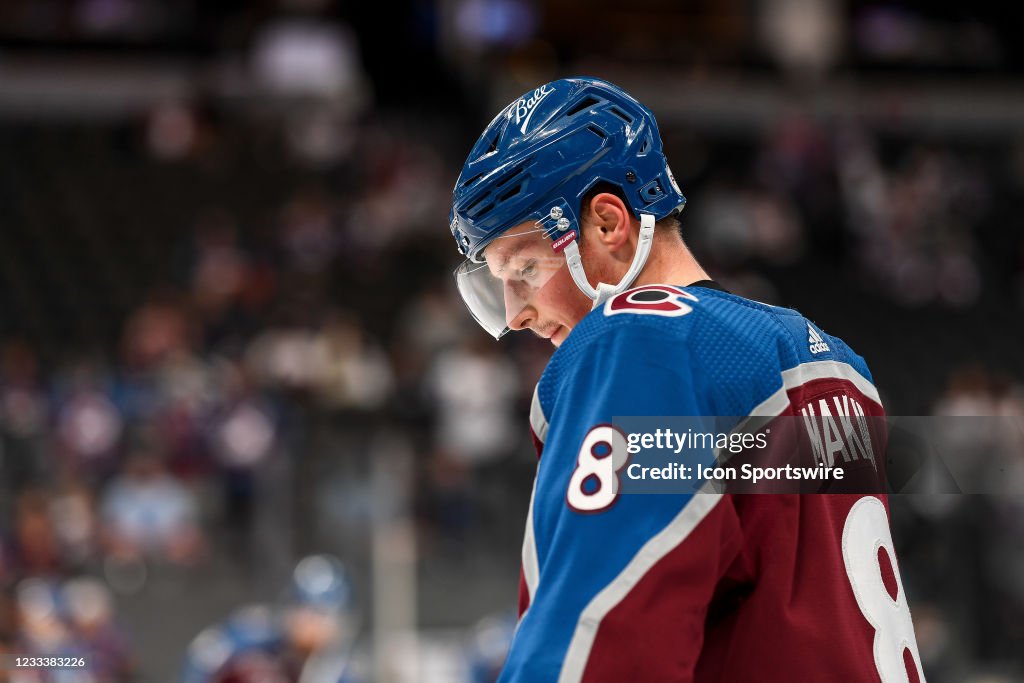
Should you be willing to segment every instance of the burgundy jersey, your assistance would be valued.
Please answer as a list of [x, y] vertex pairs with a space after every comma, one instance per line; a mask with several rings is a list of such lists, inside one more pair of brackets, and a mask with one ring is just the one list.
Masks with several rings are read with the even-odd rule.
[[[714, 681], [888, 683], [923, 680], [915, 637], [891, 537], [884, 486], [884, 410], [865, 362], [839, 339], [826, 334], [796, 311], [764, 305], [709, 288], [649, 285], [621, 293], [588, 315], [556, 351], [537, 386], [530, 421], [540, 457], [524, 539], [519, 621], [501, 682], [710, 682]], [[620, 416], [737, 416], [733, 429], [790, 431], [811, 464], [844, 465], [850, 486], [822, 485], [815, 494], [713, 492], [631, 495], [623, 482], [633, 471], [623, 448], [629, 435], [615, 425]], [[758, 453], [756, 465], [770, 464], [787, 447]]]

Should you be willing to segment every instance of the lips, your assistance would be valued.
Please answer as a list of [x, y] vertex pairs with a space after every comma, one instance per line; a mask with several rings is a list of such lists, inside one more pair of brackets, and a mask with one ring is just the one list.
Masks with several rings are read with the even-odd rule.
[[566, 326], [555, 324], [555, 325], [541, 329], [530, 328], [537, 337], [551, 341], [557, 347], [568, 334], [569, 330]]

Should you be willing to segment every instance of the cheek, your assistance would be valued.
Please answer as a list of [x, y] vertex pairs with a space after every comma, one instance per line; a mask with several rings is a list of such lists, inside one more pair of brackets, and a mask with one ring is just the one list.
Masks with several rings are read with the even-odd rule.
[[581, 292], [572, 279], [567, 268], [562, 268], [547, 284], [541, 292], [540, 311], [542, 318], [555, 318], [558, 322], [572, 326], [578, 323], [591, 310], [592, 302], [589, 298]]

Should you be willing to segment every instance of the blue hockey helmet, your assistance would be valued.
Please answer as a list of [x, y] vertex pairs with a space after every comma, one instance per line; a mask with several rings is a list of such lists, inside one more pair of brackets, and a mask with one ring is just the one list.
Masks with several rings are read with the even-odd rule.
[[[508, 331], [507, 322], [517, 311], [509, 309], [507, 298], [479, 275], [483, 249], [514, 227], [532, 221], [541, 237], [558, 245], [558, 251], [574, 244], [579, 228], [578, 218], [583, 196], [601, 182], [619, 188], [633, 214], [646, 225], [680, 211], [686, 202], [668, 167], [655, 119], [650, 110], [617, 86], [599, 79], [582, 77], [557, 80], [543, 85], [511, 102], [489, 124], [472, 149], [453, 190], [450, 228], [459, 250], [468, 260], [456, 273], [459, 289], [476, 320], [497, 338]], [[587, 284], [574, 247], [561, 259], [577, 266], [571, 271], [578, 286], [595, 300], [626, 286], [595, 290]], [[633, 281], [648, 253], [644, 249], [637, 268], [630, 270]]]
[[292, 604], [330, 612], [343, 612], [350, 611], [354, 605], [352, 586], [347, 569], [337, 558], [329, 555], [311, 555], [302, 559], [293, 570], [288, 598]]

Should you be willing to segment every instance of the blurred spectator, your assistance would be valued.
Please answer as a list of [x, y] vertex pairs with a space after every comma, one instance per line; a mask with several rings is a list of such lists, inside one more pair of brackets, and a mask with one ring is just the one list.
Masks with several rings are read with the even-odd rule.
[[465, 647], [465, 654], [469, 671], [469, 683], [495, 683], [498, 679], [505, 661], [519, 615], [507, 613], [489, 615], [482, 619], [471, 628]]
[[739, 189], [724, 185], [710, 191], [688, 226], [686, 234], [697, 242], [714, 263], [725, 270], [740, 268], [756, 263], [781, 266], [790, 264], [800, 259], [805, 250], [803, 224], [795, 206], [782, 194], [766, 190]]
[[99, 537], [99, 524], [96, 516], [93, 492], [86, 483], [69, 471], [65, 471], [58, 479], [57, 488], [52, 492], [49, 505], [51, 519], [64, 564], [69, 567], [83, 567], [94, 558]]
[[19, 635], [16, 647], [25, 655], [52, 655], [57, 654], [67, 656], [80, 653], [74, 652], [73, 636], [61, 613], [62, 606], [59, 585], [56, 580], [40, 578], [28, 578], [21, 581], [16, 588], [16, 600]]
[[99, 365], [89, 361], [83, 361], [72, 366], [67, 373], [60, 397], [56, 429], [62, 454], [67, 465], [75, 472], [94, 473], [104, 472], [112, 465], [124, 428], [124, 418], [109, 396], [110, 379]]
[[0, 364], [0, 413], [4, 432], [20, 440], [31, 439], [42, 435], [46, 425], [48, 416], [48, 406], [39, 381], [38, 362], [31, 348], [26, 343], [15, 341], [4, 345], [2, 349], [2, 364]]
[[340, 409], [373, 410], [382, 408], [389, 397], [393, 387], [392, 371], [387, 358], [379, 347], [367, 338], [364, 328], [353, 317], [342, 314], [334, 314], [326, 319], [324, 325], [313, 340], [313, 357], [319, 359], [320, 367], [315, 374], [317, 393], [324, 407]]
[[347, 215], [346, 251], [351, 267], [366, 269], [370, 264], [351, 259], [360, 252], [350, 250], [354, 246], [375, 254], [394, 246], [404, 238], [427, 239], [429, 244], [439, 237], [435, 227], [438, 215], [447, 215], [450, 192], [438, 150], [421, 135], [378, 123], [364, 130], [359, 146], [369, 157], [363, 161], [365, 190], [356, 200]]
[[152, 367], [170, 353], [183, 350], [191, 347], [193, 330], [184, 310], [175, 300], [179, 298], [176, 293], [166, 289], [162, 294], [152, 297], [131, 314], [125, 323], [122, 342], [124, 358], [129, 367], [145, 369]]
[[355, 319], [343, 313], [327, 314], [321, 329], [315, 332], [297, 328], [266, 331], [254, 339], [247, 352], [246, 366], [266, 385], [305, 390], [313, 393], [326, 408], [368, 410], [381, 407], [390, 394], [393, 384], [392, 372], [387, 358], [377, 346], [366, 338], [365, 331]]
[[331, 204], [323, 192], [315, 188], [306, 188], [296, 195], [289, 201], [282, 212], [281, 227], [281, 241], [289, 266], [300, 272], [319, 273], [330, 264], [341, 243], [336, 231], [335, 220]]
[[157, 106], [150, 112], [146, 122], [145, 136], [148, 149], [154, 159], [165, 162], [178, 161], [187, 157], [195, 151], [200, 133], [196, 112], [186, 104], [178, 102], [166, 102]]
[[255, 379], [265, 386], [299, 390], [307, 390], [315, 383], [320, 366], [312, 352], [315, 341], [315, 333], [299, 327], [278, 328], [270, 327], [258, 333], [246, 350], [245, 366], [250, 369]]
[[[459, 38], [457, 44], [460, 51], [478, 55], [496, 49], [509, 49], [523, 45], [533, 37], [538, 21], [538, 11], [533, 4], [524, 0], [461, 0], [455, 4], [455, 29]], [[474, 57], [467, 57], [471, 62]]]
[[88, 653], [89, 670], [99, 683], [113, 683], [132, 678], [136, 668], [127, 637], [114, 621], [113, 600], [108, 588], [99, 580], [89, 577], [80, 577], [65, 582], [62, 588], [62, 597], [67, 615], [67, 621], [73, 632], [79, 648]]
[[506, 356], [499, 353], [497, 346], [481, 334], [477, 333], [470, 336], [459, 347], [440, 353], [428, 375], [428, 390], [436, 402], [438, 414], [438, 442], [441, 448], [457, 461], [472, 465], [492, 460], [507, 453], [511, 447], [520, 441], [515, 437], [521, 430], [515, 419], [514, 405], [519, 391], [519, 381], [514, 367]]
[[982, 283], [973, 228], [987, 212], [990, 201], [989, 191], [981, 175], [942, 147], [910, 149], [906, 165], [892, 172], [885, 170], [879, 161], [872, 141], [866, 131], [846, 130], [839, 138], [840, 179], [847, 211], [847, 225], [851, 231], [862, 236], [860, 257], [862, 267], [887, 293], [906, 305], [917, 306], [936, 300], [951, 306], [964, 307], [973, 304], [980, 295]]
[[23, 342], [13, 341], [4, 345], [0, 351], [0, 450], [4, 451], [0, 459], [0, 493], [11, 499], [15, 492], [40, 477], [45, 466], [45, 438], [50, 416], [50, 410], [39, 375], [38, 362], [31, 348]]
[[242, 369], [233, 365], [226, 365], [221, 368], [220, 378], [224, 386], [223, 403], [210, 419], [208, 434], [211, 452], [220, 470], [224, 510], [224, 519], [229, 535], [230, 548], [239, 562], [251, 562], [253, 525], [259, 493], [259, 474], [271, 458], [279, 438], [275, 415], [269, 403], [257, 393]]
[[246, 253], [238, 245], [237, 228], [231, 214], [223, 209], [216, 208], [204, 211], [199, 218], [196, 230], [192, 271], [190, 275], [192, 300], [205, 318], [213, 323], [218, 322], [228, 309], [236, 303], [241, 294], [246, 281], [248, 261]]
[[31, 489], [23, 491], [18, 498], [15, 518], [14, 531], [13, 554], [19, 572], [28, 575], [38, 574], [51, 575], [59, 572], [62, 566], [60, 547], [50, 514], [49, 502], [44, 492], [38, 489]]
[[410, 344], [421, 357], [430, 358], [445, 349], [459, 343], [472, 329], [465, 324], [465, 317], [461, 300], [455, 292], [451, 282], [436, 282], [420, 289], [415, 297], [410, 300], [400, 317], [398, 335], [403, 345]]
[[988, 373], [981, 367], [974, 364], [957, 369], [951, 376], [946, 391], [938, 400], [934, 409], [934, 414], [940, 416], [969, 416], [974, 417], [995, 415], [995, 402]]
[[842, 40], [845, 32], [843, 23], [844, 15], [842, 4], [836, 0], [760, 0], [757, 14], [762, 41], [773, 58], [794, 75], [806, 77], [818, 77], [837, 60], [843, 47]]
[[[86, 683], [126, 683], [134, 678], [135, 669], [124, 634], [114, 622], [111, 597], [106, 587], [96, 579], [81, 576], [62, 583], [50, 578], [32, 577], [20, 581], [15, 589], [14, 614], [16, 627], [9, 648], [21, 656], [84, 657], [87, 663], [86, 669], [47, 670], [35, 669], [20, 671], [12, 681], [31, 683], [60, 683], [65, 680]], [[0, 635], [0, 652], [5, 639]]]
[[199, 519], [197, 501], [185, 486], [166, 471], [160, 457], [153, 453], [143, 450], [132, 454], [123, 472], [110, 483], [104, 492], [101, 507], [106, 544], [115, 557], [122, 560], [135, 560], [147, 558], [187, 565], [196, 562], [203, 548], [202, 532], [198, 525]]
[[345, 26], [319, 19], [314, 16], [283, 16], [268, 23], [261, 28], [255, 39], [252, 56], [252, 62], [256, 79], [265, 90], [272, 95], [290, 97], [306, 96], [343, 99], [353, 105], [359, 102], [363, 86], [363, 77], [355, 38]]
[[365, 679], [355, 673], [359, 663], [354, 662], [353, 645], [358, 635], [358, 619], [352, 587], [346, 568], [335, 558], [323, 554], [304, 557], [293, 570], [293, 578], [284, 600], [276, 604], [250, 604], [236, 610], [224, 621], [208, 627], [198, 634], [189, 645], [180, 679], [181, 683], [284, 683], [288, 681], [309, 681], [313, 683], [356, 683]]

